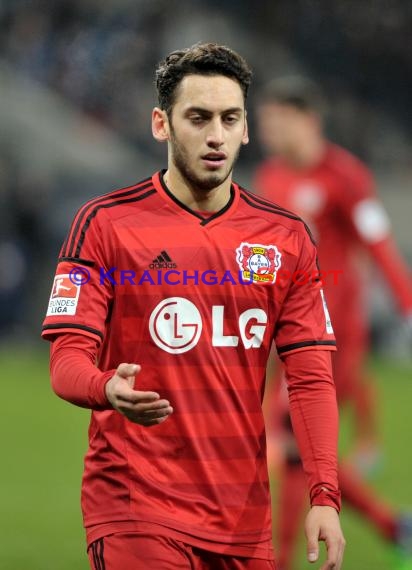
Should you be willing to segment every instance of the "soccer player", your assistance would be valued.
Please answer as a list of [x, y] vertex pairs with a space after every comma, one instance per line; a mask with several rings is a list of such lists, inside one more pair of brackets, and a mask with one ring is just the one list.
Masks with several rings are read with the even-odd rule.
[[[412, 284], [408, 270], [394, 244], [387, 215], [375, 194], [372, 175], [365, 165], [344, 149], [328, 141], [324, 134], [322, 120], [324, 102], [317, 86], [307, 79], [298, 76], [279, 78], [268, 83], [262, 91], [257, 110], [257, 123], [259, 138], [269, 157], [257, 169], [254, 180], [256, 189], [262, 196], [298, 213], [308, 224], [316, 239], [325, 291], [339, 349], [333, 356], [334, 374], [339, 404], [351, 403], [355, 413], [358, 448], [370, 459], [376, 444], [376, 424], [373, 388], [364, 371], [364, 360], [368, 349], [367, 318], [365, 307], [365, 293], [360, 268], [359, 252], [363, 250], [369, 254], [383, 272], [405, 317], [412, 317]], [[281, 569], [290, 570], [300, 514], [305, 501], [303, 490], [304, 476], [296, 447], [289, 436], [285, 436], [287, 444], [284, 464], [280, 474], [280, 491], [278, 525], [279, 559]], [[343, 498], [371, 521], [382, 535], [391, 541], [398, 541], [406, 521], [400, 521], [396, 513], [380, 501], [355, 473], [352, 465], [346, 463], [339, 466], [339, 480]], [[281, 390], [274, 388], [271, 414], [277, 416], [276, 407], [285, 408]]]
[[[340, 570], [345, 543], [339, 521], [340, 494], [337, 481], [337, 409], [330, 354], [336, 344], [324, 303], [313, 240], [301, 219], [233, 183], [232, 170], [241, 146], [248, 142], [245, 103], [252, 73], [246, 62], [232, 49], [214, 44], [199, 44], [170, 54], [157, 68], [156, 77], [159, 105], [152, 112], [153, 136], [168, 147], [167, 168], [129, 188], [121, 189], [87, 202], [77, 213], [62, 248], [42, 335], [51, 342], [51, 375], [54, 392], [69, 402], [92, 410], [82, 489], [82, 503], [90, 563], [93, 570], [267, 570], [276, 568], [273, 551], [264, 421], [261, 407], [268, 355], [273, 339], [287, 371], [292, 420], [308, 478], [311, 505], [306, 522], [309, 561], [319, 560], [319, 541], [325, 541], [327, 554], [321, 570]], [[276, 281], [279, 269], [313, 276], [302, 286], [285, 279]]]

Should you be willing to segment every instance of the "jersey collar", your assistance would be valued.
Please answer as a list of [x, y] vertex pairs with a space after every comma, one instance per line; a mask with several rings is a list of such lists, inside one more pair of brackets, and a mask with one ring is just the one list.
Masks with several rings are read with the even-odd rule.
[[170, 204], [173, 208], [188, 216], [193, 220], [197, 220], [201, 226], [212, 225], [221, 221], [229, 217], [236, 208], [239, 200], [239, 189], [236, 183], [231, 184], [230, 198], [226, 205], [221, 209], [210, 216], [203, 216], [199, 213], [192, 210], [175, 197], [164, 182], [164, 174], [167, 170], [163, 170], [153, 174], [152, 181], [155, 188], [164, 200]]

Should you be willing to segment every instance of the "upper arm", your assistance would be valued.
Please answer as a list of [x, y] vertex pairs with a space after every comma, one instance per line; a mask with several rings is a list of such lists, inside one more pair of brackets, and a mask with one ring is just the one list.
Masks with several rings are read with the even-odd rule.
[[275, 336], [275, 341], [278, 353], [281, 358], [293, 352], [308, 350], [335, 350], [336, 344], [322, 287], [322, 283], [318, 264], [316, 248], [307, 231], [302, 231], [300, 238], [300, 249], [296, 262], [295, 270], [282, 306], [276, 327]]
[[113, 288], [107, 279], [101, 280], [101, 272], [107, 270], [112, 262], [109, 243], [107, 241], [107, 221], [91, 215], [87, 211], [81, 216], [82, 208], [75, 218], [60, 253], [42, 331], [43, 339], [52, 340], [57, 334], [74, 332], [88, 336], [101, 343], [104, 337], [107, 318], [110, 310], [110, 306], [113, 295]]

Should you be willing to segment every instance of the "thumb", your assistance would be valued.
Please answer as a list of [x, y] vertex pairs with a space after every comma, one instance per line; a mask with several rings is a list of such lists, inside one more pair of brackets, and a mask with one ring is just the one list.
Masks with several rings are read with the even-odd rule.
[[135, 381], [135, 376], [141, 369], [140, 365], [125, 363], [121, 363], [116, 370], [116, 374], [127, 381], [130, 387], [133, 389]]
[[319, 547], [318, 536], [314, 534], [310, 535], [308, 533], [307, 540], [307, 557], [308, 561], [312, 563], [317, 561], [318, 560], [319, 552]]

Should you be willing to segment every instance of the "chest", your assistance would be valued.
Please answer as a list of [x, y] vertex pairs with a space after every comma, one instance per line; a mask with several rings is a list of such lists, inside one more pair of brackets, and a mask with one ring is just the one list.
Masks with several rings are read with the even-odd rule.
[[229, 223], [209, 227], [196, 223], [189, 225], [169, 222], [168, 226], [146, 225], [139, 227], [124, 227], [120, 225], [114, 229], [116, 245], [113, 258], [109, 264], [113, 270], [108, 275], [114, 285], [136, 286], [143, 290], [156, 292], [174, 289], [189, 288], [193, 294], [196, 287], [199, 295], [236, 296], [239, 288], [239, 297], [264, 299], [273, 298], [277, 273], [281, 267], [288, 267], [294, 264], [297, 244], [288, 236], [287, 241], [281, 227], [277, 231], [273, 225], [261, 223], [257, 220], [234, 219]]
[[186, 351], [206, 337], [214, 347], [241, 346], [247, 349], [260, 347], [264, 337], [270, 338], [289, 285], [288, 279], [277, 279], [281, 269], [294, 268], [297, 245], [289, 238], [286, 242], [281, 227], [277, 232], [271, 225], [240, 218], [223, 225], [205, 227], [200, 224], [180, 224], [173, 220], [161, 228], [158, 224], [148, 224], [132, 228], [120, 225], [114, 228], [115, 250], [103, 277], [108, 280], [114, 291], [114, 310], [136, 330], [149, 331], [157, 346], [170, 353]]

